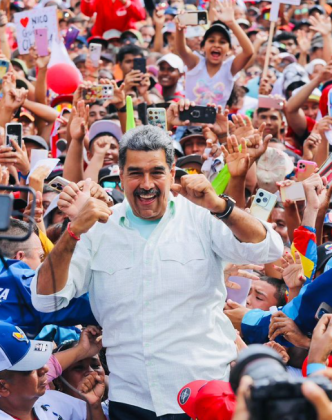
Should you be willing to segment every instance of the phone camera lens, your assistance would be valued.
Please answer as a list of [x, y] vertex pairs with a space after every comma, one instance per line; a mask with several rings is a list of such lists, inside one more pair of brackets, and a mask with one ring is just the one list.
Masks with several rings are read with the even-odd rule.
[[257, 203], [260, 203], [261, 201], [260, 197], [259, 199], [258, 197], [256, 200]]
[[264, 194], [261, 192], [259, 194], [260, 197], [263, 197]]
[[265, 197], [263, 199], [264, 204], [265, 203], [269, 200]]

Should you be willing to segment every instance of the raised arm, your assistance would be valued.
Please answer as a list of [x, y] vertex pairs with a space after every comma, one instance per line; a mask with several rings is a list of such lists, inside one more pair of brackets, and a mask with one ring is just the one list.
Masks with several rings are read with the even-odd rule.
[[181, 25], [177, 16], [174, 20], [176, 25], [175, 40], [176, 49], [177, 53], [182, 59], [184, 63], [188, 68], [189, 71], [194, 68], [199, 62], [199, 57], [195, 54], [192, 51], [186, 44], [185, 35], [184, 30], [185, 32], [185, 26]]
[[[76, 184], [72, 183], [66, 187], [59, 197], [58, 207], [61, 209], [71, 218], [70, 229], [70, 233], [67, 229], [40, 268], [38, 275], [37, 286], [37, 294], [44, 295], [50, 295], [61, 291], [67, 284], [70, 263], [78, 241], [81, 235], [89, 231], [96, 222], [106, 223], [112, 212], [104, 202], [95, 198], [91, 198], [90, 192], [91, 180], [85, 180], [82, 192]], [[49, 281], [52, 274], [54, 281]]]

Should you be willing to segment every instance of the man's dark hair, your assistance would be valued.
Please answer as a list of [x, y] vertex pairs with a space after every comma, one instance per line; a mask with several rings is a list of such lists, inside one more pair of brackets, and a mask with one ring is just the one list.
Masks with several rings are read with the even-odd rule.
[[[23, 250], [27, 253], [30, 247], [29, 242], [30, 238], [23, 242], [10, 241], [6, 240], [0, 240], [0, 249], [4, 257], [7, 258], [14, 259], [18, 251]], [[29, 230], [29, 226], [26, 222], [15, 219], [10, 219], [10, 226], [8, 230], [4, 232], [5, 235], [13, 237], [21, 237], [27, 234]]]
[[133, 44], [129, 44], [120, 48], [120, 49], [117, 55], [117, 62], [120, 63], [122, 62], [127, 54], [131, 54], [135, 56], [139, 56], [143, 57], [143, 52], [141, 48]]
[[283, 280], [280, 280], [272, 277], [266, 276], [261, 276], [259, 280], [264, 281], [273, 286], [276, 290], [274, 297], [276, 298], [277, 302], [276, 306], [279, 307], [279, 306], [283, 306], [287, 303], [286, 298], [286, 289], [287, 291], [286, 285]]
[[119, 166], [122, 170], [125, 167], [127, 150], [142, 151], [147, 151], [164, 150], [166, 155], [166, 161], [170, 169], [174, 161], [174, 154], [173, 141], [165, 131], [160, 128], [149, 125], [145, 126], [144, 125], [128, 131], [122, 138], [120, 143], [119, 158]]
[[281, 43], [284, 41], [290, 40], [294, 40], [295, 44], [298, 45], [298, 43], [296, 35], [292, 33], [284, 31], [285, 32], [282, 32], [276, 36], [275, 35], [274, 41], [280, 42]]
[[272, 111], [270, 110], [277, 111], [279, 114], [281, 119], [283, 119], [283, 115], [282, 110], [278, 109], [262, 108], [258, 108], [256, 112], [257, 112], [257, 116], [258, 115], [261, 113], [267, 112]]
[[95, 105], [101, 106], [103, 107], [104, 102], [100, 100], [98, 100], [94, 102], [89, 105], [89, 109], [90, 109]]

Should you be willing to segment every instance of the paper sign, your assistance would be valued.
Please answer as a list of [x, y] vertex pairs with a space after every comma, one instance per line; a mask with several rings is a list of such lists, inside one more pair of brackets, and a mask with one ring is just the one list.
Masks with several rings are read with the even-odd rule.
[[48, 150], [34, 149], [32, 149], [31, 152], [31, 160], [30, 164], [31, 168], [34, 168], [39, 160], [46, 159], [48, 158]]
[[35, 38], [34, 31], [35, 29], [46, 28], [48, 29], [48, 40], [49, 44], [54, 39], [58, 39], [57, 6], [49, 6], [51, 7], [35, 8], [31, 10], [14, 14], [14, 20], [17, 32], [17, 41], [20, 54], [28, 54], [31, 47], [35, 45]]
[[59, 159], [51, 158], [47, 158], [49, 159], [43, 159], [39, 160], [36, 164], [31, 170], [29, 176], [27, 180], [27, 183], [29, 183], [29, 179], [31, 174], [38, 168], [44, 166], [46, 166], [49, 170], [50, 171], [46, 174], [45, 178], [47, 178], [56, 166], [59, 161]]
[[301, 0], [271, 0], [271, 7], [270, 16], [269, 20], [273, 22], [277, 22], [279, 14], [279, 12], [280, 4], [299, 5], [301, 4]]

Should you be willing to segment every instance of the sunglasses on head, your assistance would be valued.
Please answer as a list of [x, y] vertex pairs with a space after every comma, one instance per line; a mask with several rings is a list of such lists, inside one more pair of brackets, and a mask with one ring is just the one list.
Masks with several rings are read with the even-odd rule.
[[303, 14], [308, 13], [308, 8], [302, 8], [304, 9], [299, 9], [295, 10], [294, 14], [296, 15], [300, 15]]

